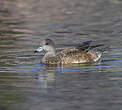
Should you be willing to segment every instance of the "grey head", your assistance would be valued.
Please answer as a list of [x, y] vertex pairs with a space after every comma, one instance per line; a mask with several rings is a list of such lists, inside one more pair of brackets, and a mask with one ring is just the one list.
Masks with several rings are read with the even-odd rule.
[[46, 40], [42, 40], [40, 44], [40, 47], [39, 48], [35, 50], [35, 54], [36, 52], [40, 52], [44, 50], [45, 54], [44, 58], [45, 57], [51, 57], [56, 55], [55, 43], [50, 39], [44, 39]]

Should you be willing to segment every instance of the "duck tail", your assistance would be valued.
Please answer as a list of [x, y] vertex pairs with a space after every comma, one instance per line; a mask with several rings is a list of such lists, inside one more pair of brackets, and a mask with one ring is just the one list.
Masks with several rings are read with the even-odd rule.
[[[100, 44], [100, 45], [96, 47], [95, 50], [96, 50], [103, 53], [104, 52], [108, 51], [110, 48], [110, 46], [108, 45]], [[93, 50], [94, 50], [94, 49], [93, 49]]]

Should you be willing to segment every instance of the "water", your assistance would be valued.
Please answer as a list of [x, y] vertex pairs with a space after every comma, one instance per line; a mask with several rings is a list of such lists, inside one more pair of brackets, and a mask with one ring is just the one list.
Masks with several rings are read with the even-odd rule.
[[[0, 110], [121, 110], [122, 108], [122, 41], [122, 6], [122, 0], [54, 0], [11, 0], [1, 0], [0, 3], [0, 71]], [[33, 54], [34, 50], [38, 47], [41, 40], [46, 38], [52, 38], [56, 43], [58, 51], [66, 47], [71, 47], [83, 41], [92, 40], [109, 43], [111, 45], [110, 50], [106, 53], [104, 55], [100, 62], [89, 64], [78, 64], [59, 66], [49, 66], [41, 64], [40, 61], [44, 53], [38, 54]]]

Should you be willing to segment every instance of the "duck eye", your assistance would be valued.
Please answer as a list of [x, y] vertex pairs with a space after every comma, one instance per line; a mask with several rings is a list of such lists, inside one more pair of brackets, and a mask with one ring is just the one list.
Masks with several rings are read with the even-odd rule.
[[45, 45], [48, 45], [48, 43], [45, 43]]

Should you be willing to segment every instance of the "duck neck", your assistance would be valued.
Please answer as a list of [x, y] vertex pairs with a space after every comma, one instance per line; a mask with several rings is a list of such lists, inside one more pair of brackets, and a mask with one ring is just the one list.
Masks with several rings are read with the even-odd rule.
[[56, 55], [55, 51], [53, 52], [47, 52], [45, 55], [45, 57], [52, 57]]
[[56, 56], [56, 54], [55, 50], [53, 51], [46, 52], [46, 53], [43, 58], [43, 59], [47, 59], [47, 58]]

